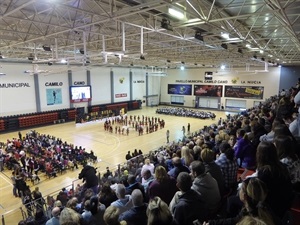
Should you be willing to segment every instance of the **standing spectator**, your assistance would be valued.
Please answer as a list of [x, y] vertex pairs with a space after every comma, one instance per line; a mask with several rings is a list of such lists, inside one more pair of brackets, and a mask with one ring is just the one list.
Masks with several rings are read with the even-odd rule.
[[167, 143], [169, 143], [170, 131], [168, 130], [167, 129], [166, 134]]
[[16, 185], [16, 180], [15, 173], [13, 170], [12, 174], [11, 179], [13, 187], [13, 195], [16, 197], [18, 197]]
[[187, 128], [187, 133], [190, 134], [190, 123], [188, 123]]
[[132, 157], [130, 152], [129, 150], [125, 157], [127, 159], [125, 160], [130, 160]]
[[205, 204], [201, 198], [200, 194], [195, 191], [191, 189], [192, 185], [192, 179], [189, 174], [185, 172], [181, 172], [177, 178], [177, 187], [181, 190], [175, 194], [169, 206], [172, 212], [177, 223], [181, 225], [193, 225], [193, 221], [198, 219], [201, 223], [207, 219], [207, 209], [205, 208]]
[[126, 221], [128, 225], [147, 225], [147, 217], [146, 212], [147, 208], [147, 204], [144, 203], [143, 195], [141, 191], [137, 189], [134, 189], [131, 195], [132, 199], [133, 207], [120, 215], [119, 220], [124, 220]]
[[182, 128], [183, 137], [185, 137], [185, 134], [186, 130], [184, 125]]
[[4, 157], [5, 157], [3, 153], [3, 151], [4, 150], [0, 149], [0, 171], [1, 173], [4, 169]]

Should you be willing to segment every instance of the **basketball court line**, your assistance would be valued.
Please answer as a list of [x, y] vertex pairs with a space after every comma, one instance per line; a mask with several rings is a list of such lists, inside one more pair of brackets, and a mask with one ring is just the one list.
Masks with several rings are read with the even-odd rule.
[[11, 182], [9, 181], [11, 180], [8, 180], [6, 175], [2, 173], [0, 173], [0, 177], [4, 180], [10, 185], [8, 186], [13, 186]]

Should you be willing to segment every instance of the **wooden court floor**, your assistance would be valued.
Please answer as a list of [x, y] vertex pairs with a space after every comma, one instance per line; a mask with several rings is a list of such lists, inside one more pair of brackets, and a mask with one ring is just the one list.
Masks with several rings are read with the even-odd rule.
[[[104, 171], [108, 165], [112, 170], [116, 169], [118, 164], [125, 162], [125, 156], [127, 152], [136, 149], [141, 149], [144, 154], [166, 144], [166, 131], [170, 129], [170, 141], [174, 140], [178, 140], [182, 138], [182, 126], [186, 126], [189, 122], [191, 125], [191, 133], [206, 125], [210, 125], [217, 122], [219, 117], [226, 118], [225, 111], [213, 111], [217, 115], [216, 120], [207, 119], [203, 120], [200, 119], [156, 114], [156, 107], [145, 107], [141, 109], [127, 112], [127, 115], [158, 117], [165, 120], [165, 128], [159, 129], [155, 132], [139, 136], [135, 130], [131, 128], [128, 136], [111, 133], [104, 131], [104, 121], [94, 121], [78, 124], [71, 122], [36, 128], [33, 129], [42, 134], [47, 134], [58, 137], [67, 142], [85, 148], [87, 152], [93, 150], [99, 161], [93, 166], [98, 167], [98, 171]], [[20, 199], [13, 196], [12, 191], [12, 186], [10, 181], [11, 171], [6, 170], [0, 174], [0, 215], [4, 214], [6, 219], [9, 223], [5, 224], [16, 224], [21, 219], [19, 211], [15, 210], [22, 205]], [[55, 178], [48, 179], [44, 175], [40, 173], [41, 181], [40, 183], [33, 185], [28, 182], [31, 186], [31, 190], [34, 190], [35, 186], [39, 186], [41, 193], [45, 196], [51, 194], [60, 189], [69, 185], [78, 178], [78, 174], [81, 168], [79, 170], [69, 171]], [[9, 133], [0, 134], [0, 141], [5, 143], [7, 139], [18, 138], [18, 131]], [[30, 129], [20, 131], [24, 136]]]

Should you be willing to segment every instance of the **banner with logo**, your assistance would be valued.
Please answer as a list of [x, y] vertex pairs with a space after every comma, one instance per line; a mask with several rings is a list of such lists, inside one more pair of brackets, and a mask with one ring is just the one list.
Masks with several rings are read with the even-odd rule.
[[168, 84], [168, 94], [186, 95], [192, 95], [192, 85], [178, 84]]
[[46, 89], [46, 93], [47, 105], [53, 105], [62, 104], [62, 89], [60, 88], [53, 88], [49, 89]]
[[222, 97], [222, 92], [223, 86], [221, 85], [194, 85], [194, 95], [196, 96], [200, 96], [217, 97]]
[[236, 98], [240, 98], [257, 99], [263, 99], [264, 87], [262, 86], [225, 86], [225, 97]]

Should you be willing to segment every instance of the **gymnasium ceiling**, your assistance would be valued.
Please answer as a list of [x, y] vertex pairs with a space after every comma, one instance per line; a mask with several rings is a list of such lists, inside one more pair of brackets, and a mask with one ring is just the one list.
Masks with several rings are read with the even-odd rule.
[[[68, 60], [69, 64], [88, 64], [92, 66], [137, 66], [178, 67], [182, 64], [189, 67], [219, 67], [224, 64], [227, 68], [239, 67], [264, 66], [266, 61], [268, 66], [289, 65], [300, 65], [300, 0], [133, 0], [0, 0], [0, 49], [2, 61], [19, 62], [31, 62], [35, 64], [60, 63], [62, 59]], [[183, 19], [174, 18], [168, 11], [170, 8], [183, 12]], [[167, 25], [167, 29], [160, 27], [163, 20]], [[50, 47], [51, 51], [45, 51], [43, 46]], [[195, 32], [201, 37], [195, 38]], [[31, 56], [33, 60], [29, 60], [27, 56]]]

